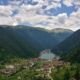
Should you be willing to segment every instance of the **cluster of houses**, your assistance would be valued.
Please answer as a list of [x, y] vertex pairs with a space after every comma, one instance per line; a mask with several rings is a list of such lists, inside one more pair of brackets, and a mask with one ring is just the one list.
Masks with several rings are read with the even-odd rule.
[[14, 65], [5, 65], [5, 67], [1, 69], [0, 70], [0, 74], [3, 74], [8, 76], [11, 75], [16, 72], [16, 69]]
[[66, 64], [64, 61], [59, 60], [55, 59], [51, 60], [47, 60], [41, 59], [42, 60], [38, 59], [34, 59], [33, 61], [37, 60], [38, 62], [39, 60], [43, 62], [43, 66], [42, 64], [41, 68], [35, 70], [37, 71], [40, 71], [41, 72], [47, 76], [49, 77], [50, 73], [51, 75], [52, 69], [54, 69], [56, 67], [60, 67]]
[[9, 76], [16, 73], [16, 72], [22, 68], [23, 69], [25, 69], [30, 68], [34, 66], [36, 62], [43, 62], [42, 66], [39, 68], [35, 70], [38, 71], [39, 71], [48, 76], [51, 74], [51, 70], [56, 67], [60, 67], [66, 64], [65, 62], [57, 59], [48, 60], [39, 58], [33, 58], [28, 60], [27, 60], [22, 63], [23, 64], [19, 64], [13, 65], [15, 64], [11, 65], [5, 65], [5, 67], [1, 69], [0, 70], [0, 74], [4, 74]]

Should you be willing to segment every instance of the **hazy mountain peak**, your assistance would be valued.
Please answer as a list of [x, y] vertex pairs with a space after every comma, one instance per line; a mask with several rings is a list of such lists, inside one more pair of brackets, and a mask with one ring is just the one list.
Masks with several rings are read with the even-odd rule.
[[50, 31], [57, 33], [69, 32], [73, 32], [73, 31], [69, 29], [60, 28], [56, 28]]

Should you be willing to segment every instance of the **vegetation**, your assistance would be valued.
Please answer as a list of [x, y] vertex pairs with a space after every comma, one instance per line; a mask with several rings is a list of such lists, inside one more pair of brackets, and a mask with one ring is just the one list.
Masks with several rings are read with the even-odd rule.
[[79, 34], [80, 36], [80, 30], [79, 30], [75, 32], [71, 35], [71, 36], [66, 39], [54, 48], [52, 51], [57, 54], [60, 55], [63, 60], [69, 61], [73, 63], [80, 63], [80, 39]]
[[[62, 37], [68, 34], [66, 33], [56, 33], [56, 35], [53, 31], [49, 32], [45, 30], [35, 28], [31, 28], [27, 27], [26, 29], [25, 25], [23, 28], [19, 26], [18, 26], [15, 28], [6, 27], [8, 28], [1, 28], [0, 26], [0, 80], [80, 80], [80, 46], [80, 30], [79, 30], [72, 35], [61, 43], [54, 49], [51, 51], [55, 52], [55, 49], [57, 52], [55, 53], [59, 52], [59, 54], [61, 57], [61, 61], [64, 62], [62, 65], [58, 65], [55, 60], [52, 62], [46, 61], [45, 60], [39, 61], [40, 59], [36, 61], [35, 60], [34, 58], [39, 56], [39, 51], [44, 49], [46, 48], [50, 48], [54, 45], [58, 45], [55, 43], [58, 43], [64, 39], [66, 37]], [[54, 66], [53, 64], [52, 66], [53, 62], [55, 63]], [[72, 32], [70, 31], [69, 31], [70, 33]]]
[[66, 54], [66, 55], [63, 54], [62, 56], [63, 60], [68, 61], [70, 61], [72, 63], [80, 63], [80, 48], [78, 47], [79, 48], [74, 48], [70, 51], [71, 52]]
[[80, 30], [79, 30], [75, 32], [70, 36], [59, 44], [51, 50], [53, 51], [53, 52], [59, 55], [68, 54], [66, 53], [71, 53], [71, 51], [73, 51], [75, 49], [80, 48], [80, 36], [79, 38], [80, 34]]
[[[80, 64], [68, 64], [64, 63], [66, 64], [60, 67], [58, 67], [52, 68], [50, 76], [51, 77], [45, 75], [49, 73], [44, 74], [43, 72], [39, 71], [36, 70], [42, 66], [40, 65], [44, 65], [42, 64], [44, 63], [38, 62], [34, 64], [36, 65], [28, 68], [21, 68], [20, 70], [13, 74], [9, 76], [8, 76], [4, 74], [1, 74], [0, 72], [0, 80], [80, 80]], [[16, 64], [18, 64], [19, 62], [20, 61], [20, 64], [24, 63], [25, 59], [24, 60], [20, 59], [20, 60], [19, 59]], [[16, 62], [13, 63], [12, 61], [11, 63], [8, 64], [14, 63], [13, 64]]]
[[54, 68], [56, 69], [52, 70], [52, 74], [51, 74], [53, 78], [53, 80], [80, 80], [80, 67], [79, 69], [80, 65], [80, 64], [76, 65], [77, 64], [71, 64], [73, 65], [68, 65], [58, 68]]
[[[33, 57], [37, 57], [38, 56], [37, 52], [38, 54], [38, 50], [34, 47], [33, 48], [33, 44], [28, 41], [28, 38], [26, 34], [24, 38], [24, 35], [22, 38], [22, 35], [20, 35], [21, 32], [19, 28], [19, 30], [11, 28], [4, 28], [0, 27], [0, 61], [4, 59], [8, 58], [12, 57], [10, 58], [15, 57], [21, 57], [26, 58]], [[25, 38], [26, 36], [27, 38], [26, 40]], [[23, 30], [22, 30], [23, 32], [25, 31]]]

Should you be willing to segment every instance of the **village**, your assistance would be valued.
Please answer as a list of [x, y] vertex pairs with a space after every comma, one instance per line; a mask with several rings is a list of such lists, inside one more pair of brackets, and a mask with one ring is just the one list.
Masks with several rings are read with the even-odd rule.
[[[63, 60], [59, 60], [61, 59], [57, 57], [52, 58], [51, 56], [51, 59], [46, 59], [42, 57], [40, 57], [36, 58], [24, 59], [16, 63], [14, 62], [15, 63], [11, 63], [5, 64], [3, 68], [0, 68], [0, 74], [3, 75], [10, 76], [15, 74], [22, 70], [31, 70], [32, 69], [36, 71], [36, 72], [40, 72], [42, 74], [37, 75], [40, 76], [38, 75], [42, 76], [46, 76], [51, 79], [51, 78], [50, 74], [53, 72], [51, 71], [57, 67], [60, 67], [68, 65], [70, 65], [70, 63], [68, 62], [64, 62]], [[46, 54], [46, 51], [41, 52], [42, 56], [44, 53], [46, 56], [45, 52]], [[51, 53], [49, 52], [51, 51], [47, 50], [48, 53]], [[50, 58], [50, 57], [48, 54], [49, 58]]]
[[33, 59], [25, 60], [21, 63], [13, 64], [5, 64], [3, 69], [2, 67], [0, 70], [0, 74], [7, 75], [5, 76], [10, 76], [17, 73], [17, 72], [22, 70], [25, 69], [35, 69], [35, 71], [40, 72], [45, 75], [49, 77], [50, 77], [50, 76], [52, 69], [53, 69], [57, 67], [66, 66], [68, 63], [68, 65], [71, 63], [67, 62], [65, 63], [64, 61], [56, 59], [51, 60], [47, 60], [38, 58], [31, 58]]

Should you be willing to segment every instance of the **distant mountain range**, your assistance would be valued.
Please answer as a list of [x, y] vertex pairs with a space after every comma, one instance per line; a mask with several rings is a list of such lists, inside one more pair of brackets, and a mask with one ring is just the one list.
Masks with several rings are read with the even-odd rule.
[[0, 27], [0, 60], [4, 58], [5, 59], [9, 57], [10, 58], [14, 57], [12, 56], [26, 58], [33, 57], [37, 57], [38, 55], [38, 54], [37, 50], [33, 47], [31, 43], [29, 43], [27, 39], [26, 40], [24, 36], [21, 36], [26, 32], [24, 30], [22, 35], [21, 35], [20, 31], [21, 32], [19, 28], [19, 30], [10, 28], [6, 28]]
[[27, 57], [25, 58], [32, 57], [37, 57], [39, 54], [39, 52], [45, 49], [49, 49], [48, 48], [50, 49], [57, 45], [58, 44], [73, 33], [73, 31], [67, 30], [65, 32], [65, 29], [57, 29], [50, 31], [44, 30], [46, 29], [38, 28], [34, 28], [26, 26], [14, 26], [16, 27], [8, 26], [0, 26], [0, 53], [4, 53], [4, 55], [2, 54], [0, 54], [0, 58], [5, 55], [5, 57], [7, 53], [7, 57], [9, 55], [15, 55], [19, 57]]
[[79, 30], [75, 32], [70, 36], [62, 42], [52, 49], [52, 52], [57, 53], [55, 54], [61, 55], [65, 58], [72, 61], [76, 61], [79, 62], [80, 60], [80, 30]]
[[59, 43], [63, 41], [73, 33], [73, 31], [68, 29], [58, 28], [56, 28], [50, 31], [52, 32], [54, 37], [58, 40]]
[[52, 30], [49, 31], [42, 28], [34, 28], [26, 26], [15, 26], [15, 28], [10, 28], [12, 27], [8, 26], [7, 27], [3, 29], [8, 30], [12, 32], [14, 33], [12, 34], [16, 34], [16, 37], [18, 33], [18, 36], [21, 36], [19, 37], [25, 41], [24, 43], [26, 43], [26, 41], [27, 41], [33, 45], [35, 49], [36, 48], [40, 50], [43, 50], [49, 48], [49, 49], [52, 48], [61, 42], [73, 33], [73, 31], [66, 29], [59, 28]]

